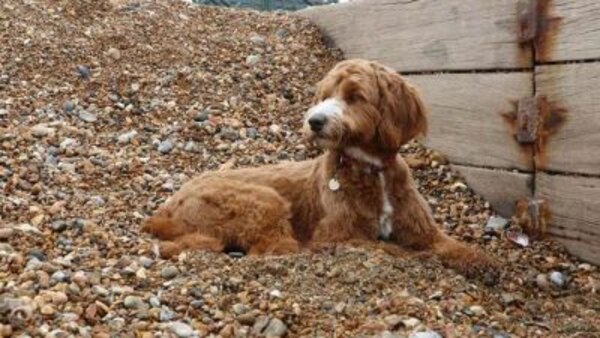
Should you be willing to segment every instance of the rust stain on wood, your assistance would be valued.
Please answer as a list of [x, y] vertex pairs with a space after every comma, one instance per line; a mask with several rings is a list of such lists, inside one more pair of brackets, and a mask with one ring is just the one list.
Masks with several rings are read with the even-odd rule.
[[501, 116], [508, 126], [515, 140], [518, 144], [526, 161], [530, 161], [532, 157], [535, 165], [535, 171], [539, 171], [545, 168], [547, 161], [547, 154], [546, 149], [550, 138], [557, 133], [567, 120], [567, 111], [554, 102], [550, 102], [545, 95], [536, 95], [538, 96], [524, 98], [512, 102], [514, 107], [513, 111], [501, 114]]
[[561, 18], [556, 16], [551, 15], [552, 0], [531, 0], [526, 8], [521, 11], [519, 19], [519, 40], [522, 49], [528, 50], [532, 46], [534, 47], [535, 57], [535, 61], [544, 61], [548, 60], [554, 44], [560, 24]]

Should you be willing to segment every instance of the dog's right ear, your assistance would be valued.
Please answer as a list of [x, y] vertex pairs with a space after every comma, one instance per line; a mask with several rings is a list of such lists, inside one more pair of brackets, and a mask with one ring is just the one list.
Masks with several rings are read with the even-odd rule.
[[402, 145], [407, 143], [411, 140], [420, 135], [426, 135], [428, 128], [428, 112], [417, 90], [403, 79], [400, 75], [392, 71], [378, 66], [376, 69], [379, 84], [380, 98], [379, 109], [381, 116], [381, 122], [378, 128], [379, 140], [381, 146], [386, 150], [393, 152], [397, 151]]

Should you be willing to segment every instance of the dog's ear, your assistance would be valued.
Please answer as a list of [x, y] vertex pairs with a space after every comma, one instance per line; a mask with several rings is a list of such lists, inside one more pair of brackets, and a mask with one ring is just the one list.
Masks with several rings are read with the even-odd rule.
[[417, 90], [408, 83], [398, 74], [391, 70], [379, 67], [376, 67], [378, 85], [379, 85], [380, 96], [379, 109], [382, 119], [378, 126], [379, 142], [382, 148], [392, 151], [396, 151], [404, 144], [420, 135], [425, 135], [428, 130], [428, 113]]

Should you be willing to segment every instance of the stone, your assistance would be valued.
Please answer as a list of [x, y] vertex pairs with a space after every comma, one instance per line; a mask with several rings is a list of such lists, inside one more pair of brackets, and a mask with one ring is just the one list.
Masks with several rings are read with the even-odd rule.
[[402, 324], [407, 328], [412, 329], [416, 327], [421, 324], [421, 321], [419, 319], [410, 317], [412, 318], [409, 318], [402, 320]]
[[176, 266], [170, 265], [165, 267], [161, 270], [161, 276], [166, 279], [171, 279], [175, 277], [179, 274], [179, 270]]
[[259, 55], [254, 54], [252, 55], [247, 56], [246, 61], [247, 64], [253, 66], [251, 65], [256, 65], [261, 60], [261, 56]]
[[172, 142], [169, 140], [165, 140], [161, 142], [160, 142], [157, 148], [158, 151], [163, 154], [167, 154], [171, 152], [173, 148], [174, 147]]
[[151, 296], [149, 299], [149, 302], [151, 306], [156, 307], [160, 307], [161, 303], [159, 298], [155, 296]]
[[133, 296], [129, 295], [131, 296], [126, 296], [123, 302], [123, 304], [126, 308], [131, 309], [140, 309], [144, 308], [146, 304], [145, 303], [140, 297], [136, 296]]
[[84, 65], [78, 65], [77, 68], [78, 75], [83, 79], [86, 80], [90, 79], [91, 75], [91, 71], [90, 68]]
[[97, 116], [94, 114], [84, 110], [81, 110], [78, 115], [79, 119], [85, 122], [89, 123], [93, 123], [97, 121]]
[[488, 220], [485, 226], [486, 229], [490, 229], [496, 231], [501, 231], [505, 229], [509, 224], [509, 220], [506, 219], [502, 217], [497, 216], [493, 216], [488, 219]]
[[243, 304], [239, 303], [232, 305], [232, 311], [237, 315], [241, 315], [245, 313], [249, 310], [247, 306]]
[[423, 331], [419, 332], [410, 333], [409, 338], [444, 338], [438, 332], [434, 331]]
[[57, 270], [59, 271], [55, 271], [51, 276], [51, 280], [58, 283], [65, 282], [69, 280], [69, 276], [64, 272], [61, 270]]
[[65, 103], [63, 105], [63, 110], [68, 113], [72, 112], [75, 109], [76, 105], [71, 101], [65, 101]]
[[253, 43], [262, 46], [266, 45], [266, 41], [265, 37], [264, 37], [260, 35], [255, 35], [251, 37], [250, 40]]
[[10, 228], [0, 228], [0, 240], [7, 240], [11, 238], [15, 232], [14, 229]]
[[38, 137], [42, 137], [51, 136], [55, 134], [56, 130], [55, 128], [51, 128], [44, 124], [38, 124], [31, 128], [31, 132], [33, 136]]
[[562, 273], [558, 271], [552, 271], [549, 276], [552, 283], [555, 287], [561, 288], [565, 286], [567, 281], [567, 280], [566, 276]]
[[169, 327], [170, 331], [174, 333], [176, 335], [181, 338], [191, 337], [194, 333], [194, 331], [191, 326], [182, 322], [172, 322]]
[[287, 332], [287, 326], [281, 320], [277, 318], [274, 318], [269, 321], [269, 323], [263, 333], [265, 337], [280, 337], [284, 336]]
[[482, 307], [478, 305], [473, 305], [469, 307], [469, 311], [475, 315], [477, 316], [481, 316], [486, 315], [486, 312], [483, 307]]
[[163, 306], [160, 311], [159, 316], [159, 320], [162, 322], [166, 322], [171, 320], [175, 318], [176, 317], [176, 313], [172, 311], [172, 310], [165, 306]]
[[51, 229], [56, 232], [61, 232], [67, 229], [67, 224], [65, 221], [61, 220], [57, 220], [57, 221], [52, 222], [50, 226]]
[[259, 316], [255, 321], [254, 325], [253, 326], [252, 332], [257, 335], [261, 334], [265, 328], [266, 328], [269, 323], [269, 318], [266, 316]]
[[130, 143], [137, 134], [138, 134], [136, 130], [132, 130], [130, 131], [125, 133], [118, 136], [117, 141], [120, 144], [125, 144]]
[[198, 122], [202, 122], [207, 121], [210, 117], [210, 113], [207, 111], [205, 110], [200, 112], [194, 116], [194, 121]]
[[8, 243], [0, 243], [0, 253], [10, 253], [14, 252], [14, 248]]
[[112, 47], [107, 51], [107, 55], [114, 60], [119, 60], [121, 57], [121, 52], [116, 48]]

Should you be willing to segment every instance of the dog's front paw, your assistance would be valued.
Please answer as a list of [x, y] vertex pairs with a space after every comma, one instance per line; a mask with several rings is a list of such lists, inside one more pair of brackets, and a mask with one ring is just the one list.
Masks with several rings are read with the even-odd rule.
[[490, 286], [496, 285], [500, 281], [501, 273], [501, 267], [498, 262], [481, 251], [476, 249], [469, 248], [467, 253], [466, 251], [464, 255], [459, 255], [460, 257], [447, 262], [450, 267], [453, 268], [466, 277], [481, 280], [485, 285]]

